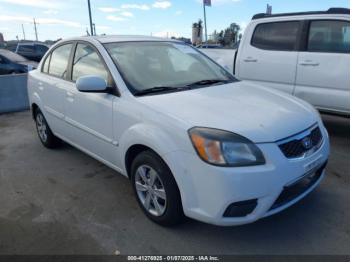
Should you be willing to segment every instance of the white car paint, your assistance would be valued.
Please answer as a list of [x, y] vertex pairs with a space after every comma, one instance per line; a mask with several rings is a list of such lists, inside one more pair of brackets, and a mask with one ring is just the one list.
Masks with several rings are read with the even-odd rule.
[[[282, 210], [295, 203], [314, 189], [324, 176], [324, 169], [320, 178], [304, 192], [276, 209], [269, 210], [285, 187], [326, 162], [329, 155], [329, 144], [327, 132], [317, 112], [308, 103], [283, 93], [262, 88], [244, 82], [238, 82], [179, 92], [140, 97], [135, 97], [130, 91], [102, 44], [111, 42], [130, 41], [173, 41], [146, 37], [86, 37], [71, 39], [67, 41], [85, 41], [96, 47], [100, 52], [118, 88], [119, 96], [105, 93], [82, 93], [77, 90], [75, 83], [57, 78], [41, 72], [43, 59], [38, 70], [29, 73], [28, 88], [30, 103], [40, 108], [53, 132], [57, 136], [126, 176], [128, 176], [125, 164], [126, 151], [133, 145], [144, 145], [156, 152], [168, 165], [177, 183], [181, 196], [184, 213], [189, 217], [208, 223], [225, 226], [249, 223]], [[222, 167], [211, 165], [200, 159], [195, 150], [188, 135], [188, 130], [197, 126], [221, 129], [236, 133], [249, 139], [262, 151], [266, 161], [265, 165], [240, 167]], [[277, 141], [291, 137], [316, 125], [320, 128], [323, 138], [323, 142], [317, 151], [307, 156], [295, 159], [287, 159], [277, 145]], [[243, 217], [223, 217], [224, 210], [232, 203], [256, 198], [258, 203], [253, 212]]]
[[230, 71], [234, 73], [237, 78], [269, 88], [273, 88], [298, 97], [310, 103], [320, 110], [349, 115], [350, 111], [350, 74], [347, 73], [350, 66], [350, 52], [335, 53], [300, 51], [280, 51], [260, 49], [252, 45], [251, 41], [255, 30], [258, 25], [268, 23], [290, 21], [315, 21], [319, 20], [342, 21], [346, 21], [350, 23], [350, 14], [321, 14], [269, 17], [252, 20], [246, 29], [238, 50], [229, 50], [221, 49], [215, 50], [199, 49], [203, 52]]

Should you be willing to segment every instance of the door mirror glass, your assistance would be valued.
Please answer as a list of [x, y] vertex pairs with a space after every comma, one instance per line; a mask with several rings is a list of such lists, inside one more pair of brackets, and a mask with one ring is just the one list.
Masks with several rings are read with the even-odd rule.
[[89, 75], [91, 76], [86, 76], [80, 77], [77, 79], [76, 84], [77, 89], [81, 92], [101, 93], [108, 91], [107, 90], [107, 85], [106, 81], [102, 78], [98, 76], [97, 76]]

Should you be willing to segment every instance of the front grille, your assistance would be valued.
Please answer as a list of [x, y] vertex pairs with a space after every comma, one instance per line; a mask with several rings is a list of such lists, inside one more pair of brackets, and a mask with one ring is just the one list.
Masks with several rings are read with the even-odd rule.
[[288, 142], [284, 142], [279, 143], [279, 147], [280, 149], [287, 158], [296, 158], [301, 157], [310, 152], [314, 152], [321, 146], [322, 140], [322, 134], [319, 127], [315, 127], [315, 128], [305, 132], [305, 135], [299, 135], [295, 136], [295, 138], [288, 139]]
[[271, 210], [278, 208], [286, 204], [301, 195], [314, 185], [320, 178], [324, 169], [326, 168], [327, 162], [326, 162], [314, 173], [312, 175], [306, 176], [298, 181], [292, 185], [285, 187], [281, 194], [279, 196], [270, 209]]

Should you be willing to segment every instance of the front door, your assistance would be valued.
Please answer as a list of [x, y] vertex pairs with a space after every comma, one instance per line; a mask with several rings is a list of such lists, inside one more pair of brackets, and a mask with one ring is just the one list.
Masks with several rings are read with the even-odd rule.
[[114, 165], [116, 162], [116, 144], [113, 139], [113, 103], [115, 99], [119, 99], [115, 95], [107, 93], [84, 93], [77, 90], [75, 83], [78, 78], [83, 76], [92, 75], [99, 76], [105, 79], [107, 83], [111, 82], [109, 73], [102, 59], [94, 48], [88, 44], [78, 42], [73, 59], [71, 82], [67, 83], [64, 88], [66, 92], [64, 105], [65, 109], [65, 118], [67, 129], [65, 135], [67, 139], [78, 147], [84, 150], [103, 161]]

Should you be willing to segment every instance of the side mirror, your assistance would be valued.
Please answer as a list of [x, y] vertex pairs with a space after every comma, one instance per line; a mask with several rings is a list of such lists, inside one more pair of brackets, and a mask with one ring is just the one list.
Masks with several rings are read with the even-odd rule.
[[107, 85], [106, 81], [102, 78], [98, 76], [95, 76], [92, 75], [88, 76], [84, 76], [77, 79], [76, 84], [77, 89], [81, 92], [100, 93], [108, 92], [107, 91]]

